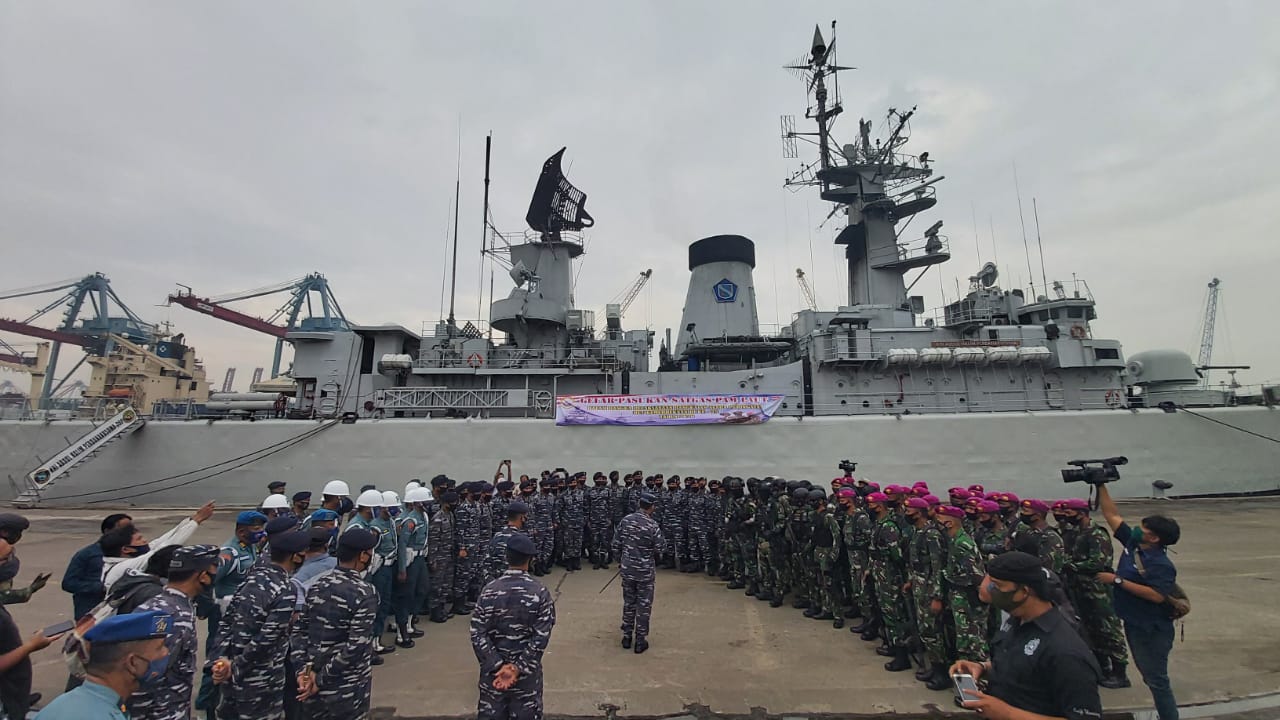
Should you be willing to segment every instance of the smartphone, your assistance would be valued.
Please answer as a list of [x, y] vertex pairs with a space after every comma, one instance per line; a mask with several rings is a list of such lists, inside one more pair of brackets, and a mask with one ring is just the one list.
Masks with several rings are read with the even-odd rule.
[[952, 678], [955, 687], [957, 698], [961, 702], [977, 699], [973, 696], [968, 693], [978, 693], [978, 687], [972, 675], [966, 674], [954, 674]]
[[71, 620], [67, 620], [47, 627], [42, 630], [43, 637], [50, 638], [66, 633], [75, 627], [75, 621]]

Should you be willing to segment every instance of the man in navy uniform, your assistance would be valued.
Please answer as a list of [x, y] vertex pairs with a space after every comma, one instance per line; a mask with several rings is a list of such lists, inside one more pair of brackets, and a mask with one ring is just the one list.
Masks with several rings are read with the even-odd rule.
[[123, 708], [124, 702], [144, 685], [162, 680], [170, 660], [165, 641], [172, 627], [172, 617], [158, 610], [107, 617], [97, 623], [85, 633], [83, 638], [88, 650], [85, 681], [82, 685], [56, 698], [36, 716], [40, 720], [129, 720]]

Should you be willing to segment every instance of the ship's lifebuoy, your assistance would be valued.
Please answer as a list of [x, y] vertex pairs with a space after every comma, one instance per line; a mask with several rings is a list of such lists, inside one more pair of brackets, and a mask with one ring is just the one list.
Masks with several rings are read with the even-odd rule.
[[1106, 405], [1111, 408], [1115, 408], [1120, 407], [1123, 401], [1123, 396], [1120, 390], [1112, 389], [1107, 391], [1105, 398]]
[[1070, 330], [1070, 337], [1078, 339], [1082, 339], [1086, 337], [1086, 331], [1084, 327], [1080, 325], [1073, 325]]

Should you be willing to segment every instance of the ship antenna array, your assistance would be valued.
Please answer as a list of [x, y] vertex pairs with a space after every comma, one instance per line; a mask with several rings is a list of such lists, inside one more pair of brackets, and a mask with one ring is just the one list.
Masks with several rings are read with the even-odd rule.
[[[828, 44], [822, 36], [820, 27], [816, 27], [808, 56], [784, 67], [806, 78], [808, 88], [814, 95], [815, 104], [806, 111], [806, 118], [814, 120], [818, 126], [817, 132], [797, 132], [794, 127], [794, 116], [782, 115], [781, 122], [784, 157], [793, 158], [798, 156], [796, 140], [802, 139], [818, 146], [819, 156], [815, 162], [807, 164], [791, 175], [785, 182], [786, 186], [821, 184], [826, 191], [829, 180], [821, 178], [821, 171], [832, 167], [830, 126], [835, 117], [843, 111], [838, 90], [838, 72], [856, 68], [840, 66], [835, 63], [835, 22], [832, 21], [832, 40]], [[832, 94], [828, 96], [827, 77], [832, 78]]]

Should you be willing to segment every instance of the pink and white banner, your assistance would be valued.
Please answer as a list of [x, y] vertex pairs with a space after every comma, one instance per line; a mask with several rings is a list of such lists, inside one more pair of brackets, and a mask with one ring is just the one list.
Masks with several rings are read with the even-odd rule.
[[575, 395], [557, 397], [556, 425], [597, 425], [660, 426], [698, 424], [715, 424], [738, 425], [765, 423], [780, 408], [783, 395]]

